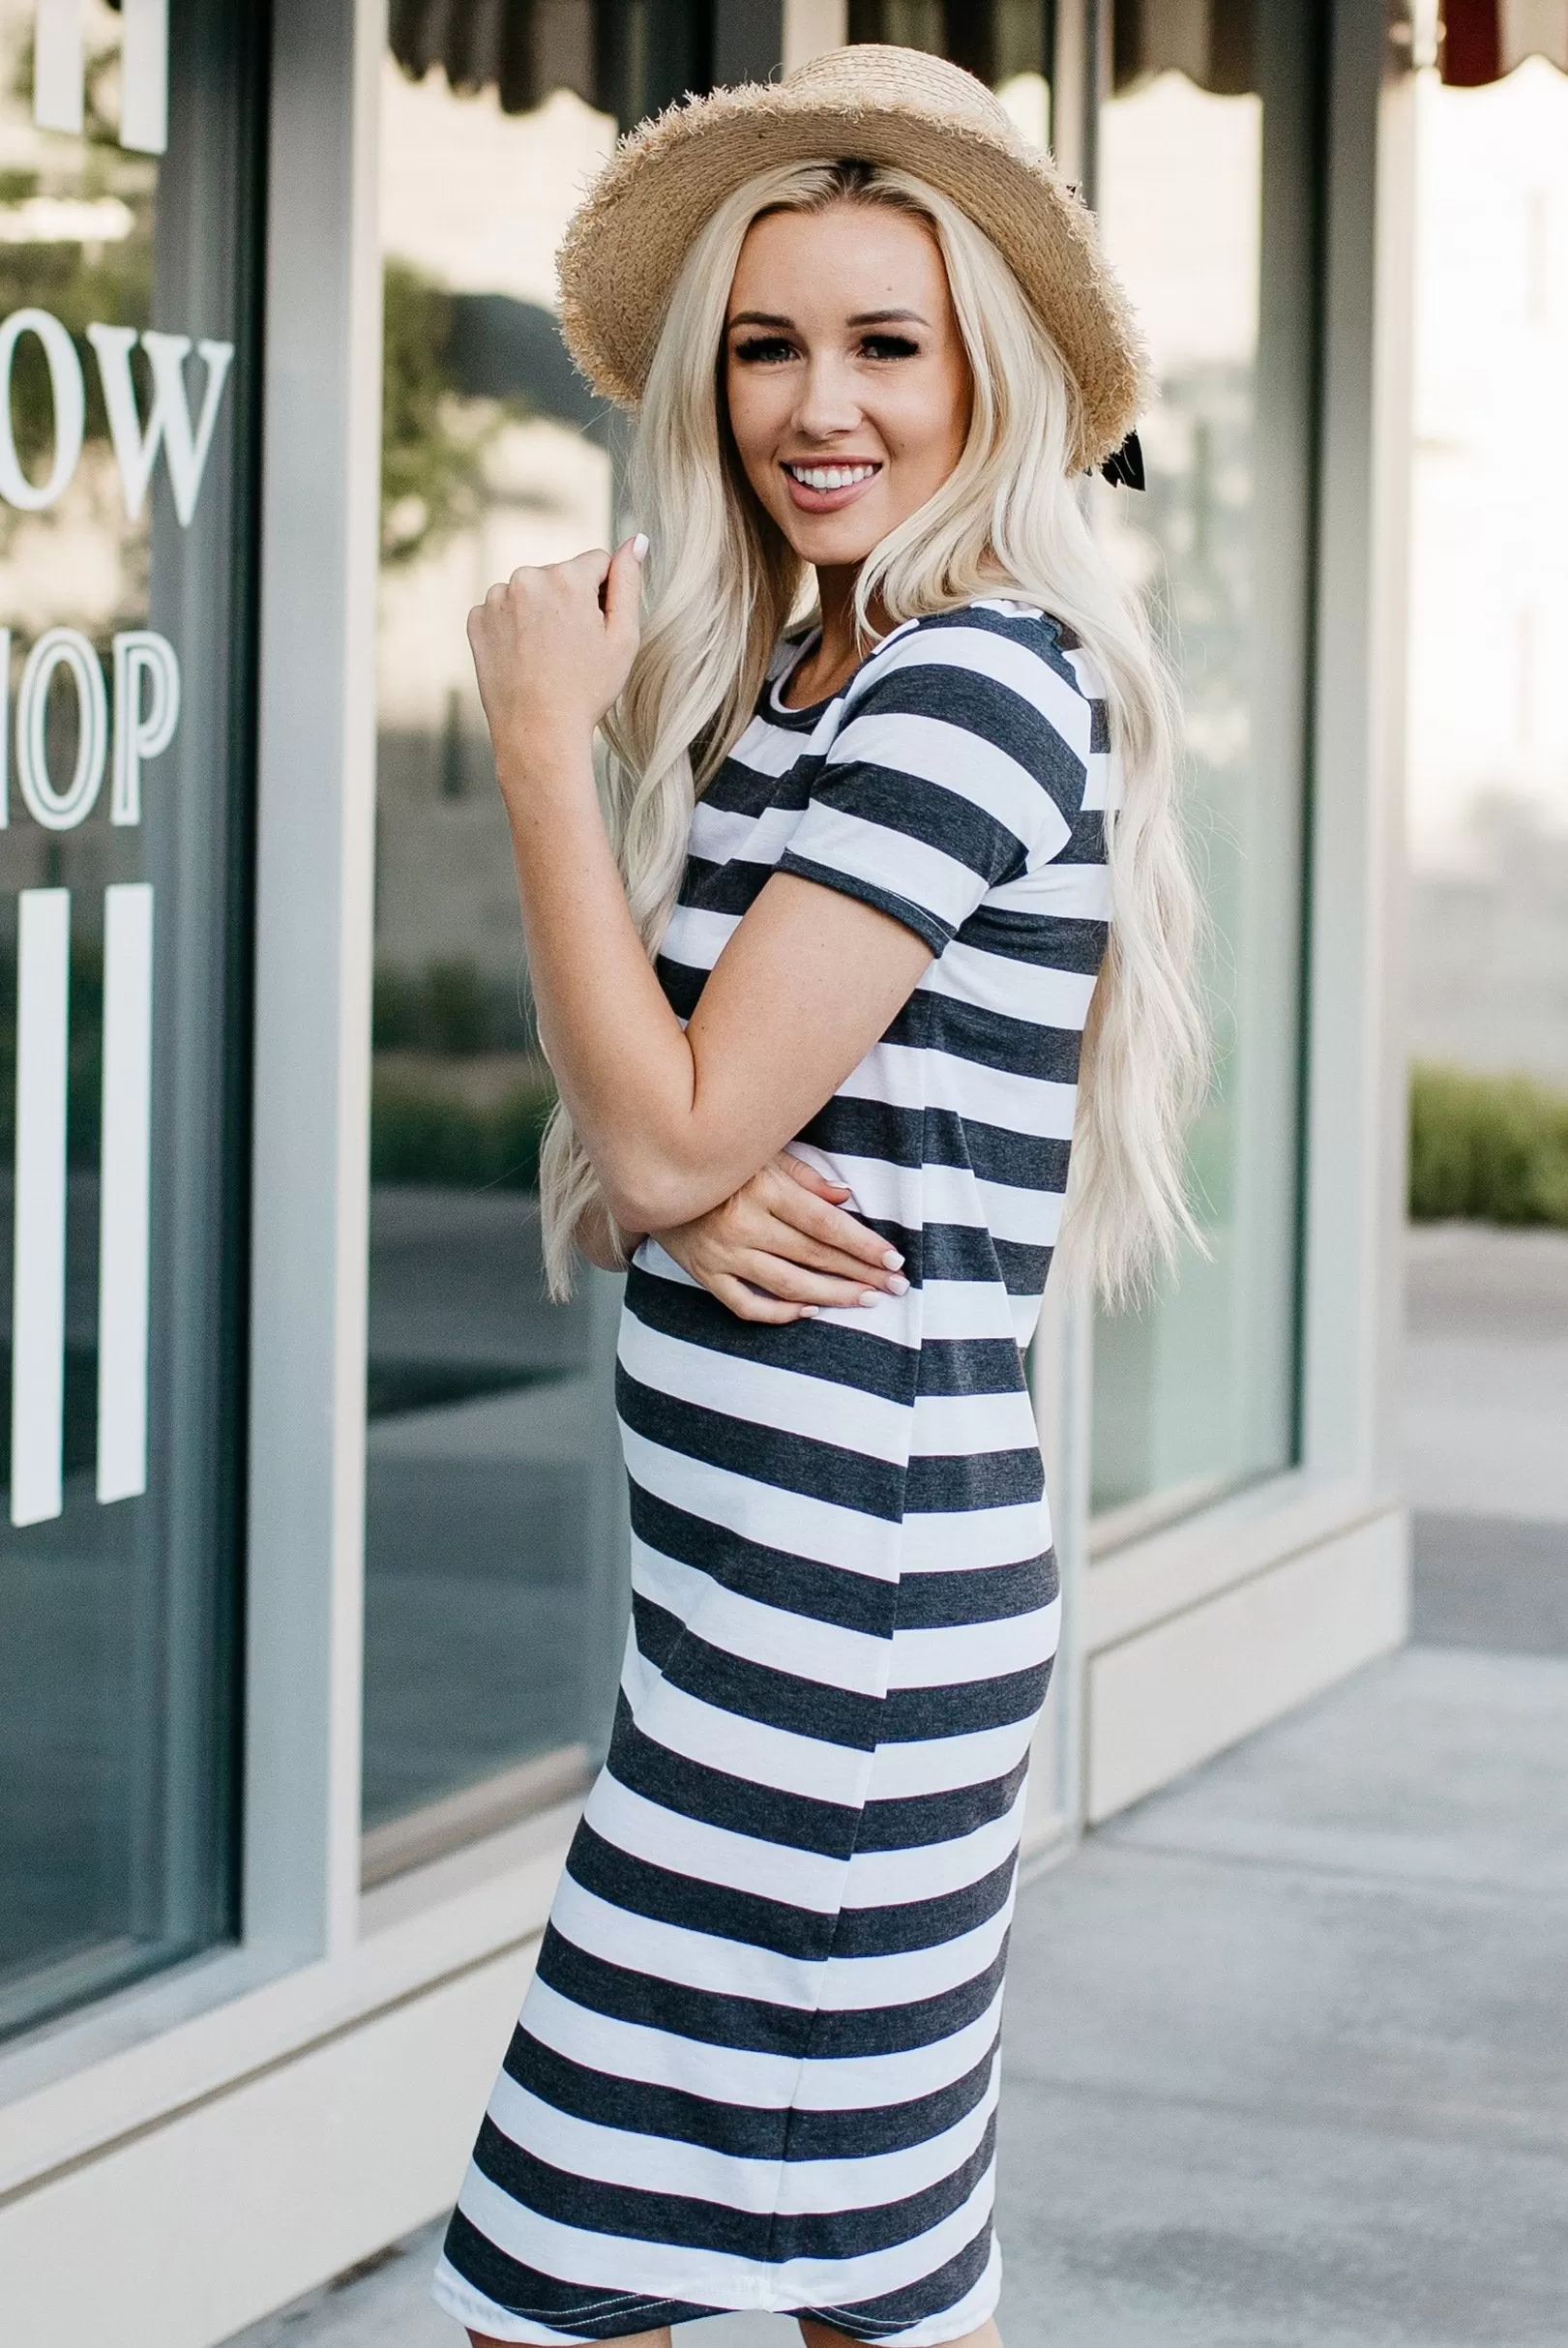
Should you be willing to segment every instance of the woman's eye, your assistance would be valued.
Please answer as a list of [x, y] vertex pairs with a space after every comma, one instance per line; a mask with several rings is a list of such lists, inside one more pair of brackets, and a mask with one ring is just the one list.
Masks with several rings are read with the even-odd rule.
[[793, 357], [793, 346], [784, 337], [758, 337], [738, 342], [733, 347], [733, 356], [742, 363], [758, 364], [778, 363]]
[[891, 334], [866, 336], [862, 345], [865, 355], [874, 360], [897, 360], [918, 355], [919, 345], [909, 338]]

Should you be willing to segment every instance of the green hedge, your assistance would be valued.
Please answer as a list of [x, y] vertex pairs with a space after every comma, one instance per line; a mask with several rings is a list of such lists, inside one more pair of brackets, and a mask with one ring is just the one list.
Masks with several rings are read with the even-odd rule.
[[378, 1071], [372, 1081], [370, 1172], [373, 1180], [468, 1188], [493, 1187], [528, 1191], [537, 1189], [540, 1144], [551, 1104], [550, 1092], [537, 1084], [524, 1084], [483, 1107], [455, 1099], [449, 1092], [401, 1074]]
[[1410, 1106], [1409, 1212], [1412, 1220], [1464, 1218], [1509, 1225], [1568, 1225], [1568, 1096], [1522, 1076], [1481, 1076], [1438, 1066], [1417, 1066], [1411, 1072]]

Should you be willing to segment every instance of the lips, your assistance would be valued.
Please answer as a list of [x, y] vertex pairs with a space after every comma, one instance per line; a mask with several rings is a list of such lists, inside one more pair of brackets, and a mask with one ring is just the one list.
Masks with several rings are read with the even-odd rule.
[[782, 467], [793, 505], [805, 512], [829, 512], [852, 502], [882, 470], [878, 462], [853, 460], [831, 463], [784, 462]]

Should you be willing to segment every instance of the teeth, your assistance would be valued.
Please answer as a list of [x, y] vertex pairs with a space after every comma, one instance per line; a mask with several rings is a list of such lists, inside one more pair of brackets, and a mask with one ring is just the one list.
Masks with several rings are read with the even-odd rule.
[[819, 491], [828, 491], [856, 484], [871, 477], [877, 468], [873, 464], [808, 467], [791, 463], [785, 468], [802, 484]]

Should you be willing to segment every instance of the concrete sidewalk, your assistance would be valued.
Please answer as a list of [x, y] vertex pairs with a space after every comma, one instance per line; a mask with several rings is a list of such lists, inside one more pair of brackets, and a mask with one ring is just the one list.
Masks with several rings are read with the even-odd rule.
[[[1000, 2221], [1008, 2270], [1001, 2315], [1010, 2348], [1562, 2348], [1568, 2313], [1568, 1660], [1415, 1648], [1374, 1669], [1111, 1825], [1021, 1891], [1010, 1983]], [[461, 2336], [426, 2299], [434, 2228], [375, 2268], [242, 2335], [245, 2348], [456, 2348]], [[783, 2348], [799, 2334], [784, 2320], [745, 2317], [689, 2328], [681, 2348]]]

